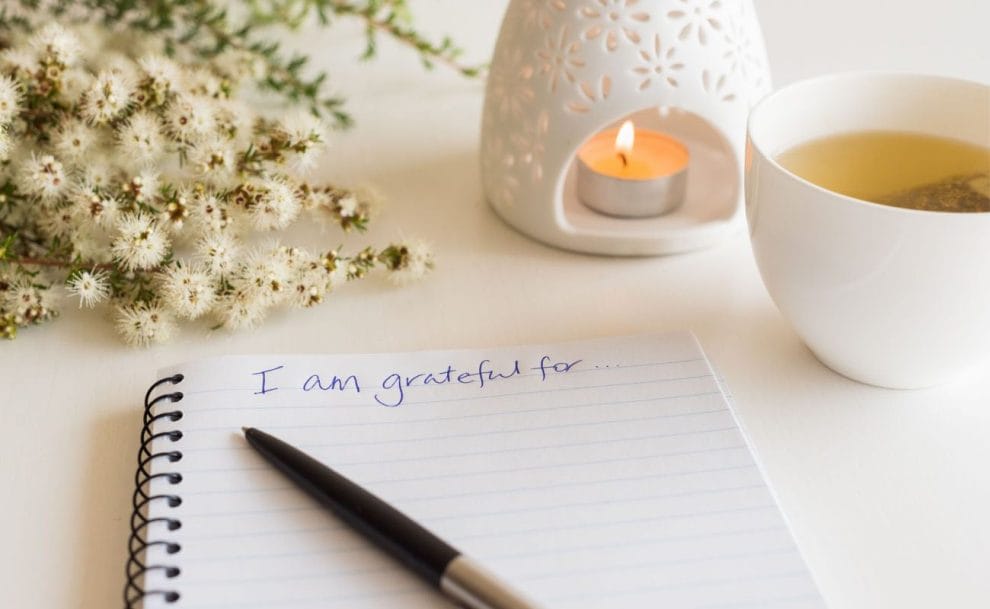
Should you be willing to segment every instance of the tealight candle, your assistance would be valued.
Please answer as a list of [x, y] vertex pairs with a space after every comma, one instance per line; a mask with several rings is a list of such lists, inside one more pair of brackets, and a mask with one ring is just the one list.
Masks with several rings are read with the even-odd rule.
[[602, 131], [591, 138], [578, 152], [577, 193], [580, 200], [589, 207], [605, 214], [627, 217], [646, 217], [659, 215], [673, 210], [682, 203], [685, 195], [689, 154], [687, 148], [673, 137], [654, 131], [642, 129], [637, 131], [632, 122], [627, 120], [619, 129]]

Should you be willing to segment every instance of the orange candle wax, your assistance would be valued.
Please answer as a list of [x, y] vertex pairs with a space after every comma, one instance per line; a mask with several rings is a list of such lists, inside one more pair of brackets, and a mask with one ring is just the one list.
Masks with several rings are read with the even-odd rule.
[[640, 217], [658, 215], [677, 207], [683, 200], [686, 187], [686, 174], [690, 158], [687, 148], [675, 138], [652, 130], [636, 130], [631, 121], [627, 121], [618, 129], [605, 130], [595, 135], [581, 147], [578, 153], [578, 196], [589, 207], [610, 215]]
[[636, 129], [631, 121], [626, 121], [621, 128], [602, 131], [591, 138], [579, 151], [579, 158], [590, 168], [598, 173], [616, 178], [634, 180], [653, 179], [674, 174], [686, 169], [688, 165], [689, 155], [687, 148], [673, 137], [652, 130]]

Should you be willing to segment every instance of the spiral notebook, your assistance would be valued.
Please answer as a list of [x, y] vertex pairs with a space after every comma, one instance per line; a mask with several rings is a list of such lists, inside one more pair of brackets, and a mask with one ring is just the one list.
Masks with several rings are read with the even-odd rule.
[[825, 606], [715, 375], [693, 335], [681, 333], [494, 349], [366, 355], [247, 356], [212, 359], [165, 370], [146, 396], [125, 594], [128, 607], [202, 609], [229, 608], [421, 609], [452, 606], [281, 476], [248, 447], [239, 428], [251, 425], [283, 438], [359, 482], [549, 608], [808, 608]]

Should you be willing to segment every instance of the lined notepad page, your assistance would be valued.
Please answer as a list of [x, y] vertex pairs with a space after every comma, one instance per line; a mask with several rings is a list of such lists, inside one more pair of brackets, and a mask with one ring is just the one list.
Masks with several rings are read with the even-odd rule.
[[154, 449], [182, 451], [179, 463], [156, 463], [158, 472], [180, 471], [181, 484], [153, 479], [154, 492], [180, 494], [183, 503], [174, 509], [154, 501], [151, 516], [175, 518], [183, 524], [176, 532], [154, 525], [150, 537], [178, 542], [182, 550], [167, 555], [159, 545], [149, 548], [148, 563], [179, 566], [181, 574], [166, 580], [161, 571], [148, 572], [146, 588], [178, 591], [182, 597], [173, 605], [151, 596], [145, 606], [186, 608], [431, 608], [452, 606], [291, 484], [249, 448], [239, 430], [253, 425], [305, 450], [365, 486], [550, 608], [667, 608], [824, 607], [821, 598], [702, 351], [687, 333], [500, 349], [379, 355], [234, 357], [191, 364], [165, 373], [183, 372], [182, 420], [160, 424], [155, 430], [181, 429], [179, 441], [158, 440]]

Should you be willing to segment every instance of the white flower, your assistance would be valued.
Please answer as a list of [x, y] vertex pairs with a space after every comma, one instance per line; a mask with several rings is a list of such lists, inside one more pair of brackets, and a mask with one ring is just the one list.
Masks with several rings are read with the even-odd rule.
[[310, 211], [322, 207], [327, 208], [332, 205], [332, 200], [327, 188], [315, 187], [305, 185], [299, 191], [301, 208], [306, 211]]
[[210, 70], [206, 69], [197, 68], [186, 70], [184, 80], [185, 90], [193, 94], [213, 98], [218, 98], [223, 96], [223, 82], [213, 74]]
[[63, 190], [66, 183], [63, 165], [51, 155], [44, 155], [38, 156], [32, 153], [30, 158], [26, 160], [22, 167], [19, 175], [22, 187], [26, 192], [43, 200], [51, 200], [58, 196]]
[[[186, 64], [151, 55], [135, 61], [139, 54], [162, 51], [159, 38], [85, 19], [88, 10], [68, 3], [59, 21], [72, 24], [73, 34], [40, 18], [23, 24], [36, 35], [13, 30], [0, 53], [0, 183], [16, 196], [0, 194], [3, 221], [47, 251], [45, 266], [36, 275], [0, 268], [0, 309], [10, 317], [0, 333], [11, 336], [17, 327], [46, 320], [58, 313], [50, 305], [55, 295], [70, 294], [82, 309], [109, 302], [116, 328], [130, 344], [145, 345], [169, 339], [179, 320], [216, 317], [228, 328], [254, 327], [276, 306], [308, 307], [321, 303], [338, 283], [361, 277], [384, 264], [398, 283], [426, 274], [434, 262], [427, 248], [391, 246], [382, 251], [368, 247], [345, 259], [334, 249], [315, 256], [294, 247], [254, 245], [261, 233], [290, 227], [305, 209], [318, 208], [343, 229], [363, 228], [374, 196], [368, 192], [302, 182], [291, 167], [311, 165], [327, 142], [325, 123], [305, 111], [277, 119], [263, 119], [254, 95], [237, 96], [239, 81], [264, 64], [250, 53], [233, 51], [196, 63], [177, 46], [176, 53]], [[241, 157], [249, 148], [258, 154]], [[40, 0], [44, 6], [60, 0]]]
[[160, 90], [165, 91], [175, 88], [179, 81], [181, 72], [179, 67], [171, 60], [165, 57], [158, 55], [149, 55], [138, 60], [138, 64], [148, 78], [152, 80], [154, 86]]
[[262, 181], [258, 186], [257, 195], [249, 209], [252, 222], [260, 230], [276, 230], [285, 228], [298, 216], [301, 204], [292, 186], [284, 180], [276, 178], [270, 178]]
[[80, 185], [85, 188], [92, 189], [98, 189], [106, 187], [115, 173], [105, 158], [100, 155], [95, 156], [87, 155], [85, 163], [82, 168], [82, 174], [78, 179]]
[[348, 193], [338, 200], [337, 204], [339, 209], [339, 214], [343, 217], [352, 217], [357, 213], [359, 206], [359, 201], [357, 197], [354, 193]]
[[218, 232], [229, 226], [232, 220], [225, 205], [212, 193], [205, 193], [194, 196], [190, 208], [190, 214], [194, 221], [208, 232]]
[[189, 319], [196, 319], [208, 311], [214, 303], [216, 296], [213, 280], [204, 268], [194, 265], [171, 265], [163, 274], [161, 280], [162, 298], [165, 305], [175, 312], [177, 316]]
[[70, 277], [66, 283], [66, 287], [70, 294], [78, 297], [80, 301], [79, 307], [92, 308], [96, 305], [103, 302], [109, 297], [110, 289], [108, 275], [105, 271], [96, 270], [92, 271], [83, 271]]
[[181, 230], [189, 214], [188, 203], [188, 197], [183, 193], [179, 193], [178, 195], [166, 201], [164, 208], [159, 214], [159, 219], [163, 226], [173, 233]]
[[324, 139], [327, 128], [323, 121], [318, 117], [307, 111], [303, 110], [297, 110], [288, 115], [282, 122], [282, 126], [285, 131], [293, 141], [298, 141], [307, 140], [318, 141]]
[[74, 215], [72, 207], [54, 207], [41, 209], [37, 212], [40, 216], [40, 224], [45, 233], [51, 237], [58, 237], [63, 238], [72, 234], [74, 230]]
[[434, 268], [434, 255], [429, 245], [424, 242], [417, 242], [404, 246], [405, 251], [400, 265], [388, 274], [389, 279], [394, 285], [403, 286], [421, 278]]
[[237, 285], [258, 297], [261, 303], [266, 306], [275, 304], [287, 296], [295, 270], [293, 265], [294, 259], [285, 252], [276, 247], [255, 250], [251, 252], [237, 270]]
[[236, 241], [228, 232], [216, 232], [206, 235], [197, 245], [198, 258], [204, 262], [212, 275], [220, 277], [229, 275], [233, 270], [239, 247]]
[[292, 162], [298, 170], [304, 170], [310, 168], [325, 148], [326, 141], [325, 134], [327, 129], [322, 120], [305, 111], [298, 111], [288, 116], [281, 124], [296, 154]]
[[140, 181], [141, 187], [141, 193], [137, 200], [145, 201], [149, 200], [157, 194], [159, 189], [161, 175], [156, 171], [150, 168], [140, 171], [135, 181]]
[[270, 255], [274, 257], [279, 263], [285, 265], [289, 268], [296, 267], [307, 263], [315, 259], [310, 254], [301, 248], [279, 245], [275, 242], [270, 248]]
[[0, 66], [4, 67], [6, 72], [11, 72], [26, 77], [36, 71], [37, 67], [37, 57], [35, 53], [28, 49], [22, 48], [9, 48], [0, 53]]
[[143, 347], [155, 343], [167, 342], [171, 337], [175, 329], [174, 321], [168, 312], [159, 305], [148, 303], [122, 306], [117, 309], [116, 328], [129, 345]]
[[71, 161], [79, 161], [90, 151], [95, 139], [95, 132], [82, 121], [73, 119], [65, 121], [55, 134], [53, 140], [54, 149], [63, 157]]
[[238, 270], [239, 284], [251, 291], [260, 298], [262, 303], [266, 305], [275, 304], [286, 295], [293, 273], [293, 269], [289, 260], [277, 249], [253, 250]]
[[255, 328], [263, 319], [267, 310], [265, 302], [261, 299], [250, 289], [240, 288], [223, 297], [216, 308], [221, 326], [231, 330]]
[[32, 39], [31, 45], [42, 58], [50, 58], [59, 63], [69, 66], [73, 65], [79, 56], [80, 44], [75, 35], [67, 31], [60, 25], [54, 22], [50, 22], [36, 33]]
[[231, 146], [231, 141], [225, 137], [220, 136], [207, 139], [195, 145], [189, 154], [189, 159], [195, 169], [204, 176], [221, 177], [231, 174], [234, 170], [234, 151]]
[[159, 190], [160, 176], [154, 169], [146, 168], [133, 177], [128, 184], [123, 185], [125, 192], [131, 192], [137, 201], [146, 202], [155, 197]]
[[134, 114], [128, 119], [127, 123], [120, 127], [117, 133], [117, 138], [121, 151], [125, 158], [135, 160], [141, 163], [149, 163], [157, 159], [164, 149], [164, 138], [157, 118], [152, 114], [142, 111]]
[[296, 266], [296, 272], [290, 286], [289, 302], [294, 306], [301, 308], [307, 308], [322, 303], [326, 294], [330, 292], [333, 286], [334, 275], [317, 260], [307, 256], [306, 260], [300, 261]]
[[83, 117], [92, 124], [104, 124], [118, 117], [128, 108], [133, 90], [132, 86], [123, 75], [116, 71], [105, 70], [99, 73], [93, 83], [86, 92], [80, 110]]
[[51, 305], [52, 295], [50, 289], [40, 288], [25, 281], [18, 281], [0, 294], [2, 307], [14, 315], [16, 323], [21, 324], [28, 322], [39, 322], [51, 316], [53, 312]]
[[0, 127], [6, 126], [20, 113], [21, 95], [21, 91], [17, 81], [8, 76], [0, 76]]
[[170, 244], [165, 232], [155, 220], [142, 212], [130, 214], [122, 218], [118, 224], [117, 235], [112, 244], [111, 249], [114, 256], [127, 270], [149, 269], [159, 264], [168, 252]]
[[235, 142], [241, 147], [246, 146], [252, 133], [253, 127], [257, 119], [257, 115], [253, 108], [242, 101], [235, 98], [216, 100], [215, 109], [216, 131], [221, 134], [235, 138]]
[[167, 126], [170, 132], [177, 140], [185, 142], [194, 142], [210, 134], [215, 128], [216, 123], [214, 110], [209, 100], [203, 98], [186, 95], [181, 95], [172, 100], [165, 112], [165, 118]]
[[119, 203], [113, 196], [101, 194], [91, 187], [82, 186], [73, 194], [72, 198], [74, 215], [84, 222], [89, 222], [97, 226], [104, 227], [112, 226], [117, 219], [120, 209]]

